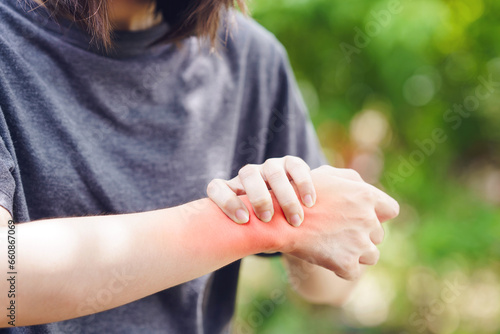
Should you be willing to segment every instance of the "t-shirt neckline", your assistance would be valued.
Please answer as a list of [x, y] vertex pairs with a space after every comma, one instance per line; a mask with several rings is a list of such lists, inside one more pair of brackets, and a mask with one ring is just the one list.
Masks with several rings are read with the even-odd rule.
[[45, 7], [39, 5], [32, 0], [8, 0], [16, 10], [36, 24], [56, 35], [66, 42], [86, 50], [113, 58], [126, 58], [138, 56], [142, 54], [150, 52], [154, 47], [150, 45], [158, 40], [170, 30], [169, 24], [163, 21], [148, 29], [134, 31], [120, 30], [116, 30], [112, 32], [113, 49], [107, 52], [93, 43], [90, 35], [85, 31], [75, 22], [69, 19], [63, 17], [53, 18]]

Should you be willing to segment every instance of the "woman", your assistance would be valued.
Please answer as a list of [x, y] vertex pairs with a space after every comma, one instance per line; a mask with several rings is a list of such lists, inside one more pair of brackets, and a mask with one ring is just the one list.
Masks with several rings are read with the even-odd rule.
[[282, 46], [254, 22], [232, 11], [230, 1], [66, 0], [6, 0], [0, 4], [0, 199], [3, 233], [15, 236], [8, 277], [2, 286], [1, 301], [9, 310], [2, 324], [6, 331], [36, 333], [228, 333], [241, 257], [262, 252], [281, 252], [291, 268], [309, 271], [297, 289], [313, 301], [333, 303], [344, 299], [352, 284], [335, 276], [354, 279], [360, 274], [360, 264], [376, 264], [383, 231], [380, 223], [397, 215], [398, 207], [393, 199], [365, 183], [352, 171], [323, 167], [310, 172], [308, 164], [317, 168], [323, 160]]

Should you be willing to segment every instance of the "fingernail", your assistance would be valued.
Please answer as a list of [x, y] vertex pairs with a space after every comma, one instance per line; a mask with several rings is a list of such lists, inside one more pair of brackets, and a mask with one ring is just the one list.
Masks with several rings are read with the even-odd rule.
[[308, 195], [305, 195], [303, 199], [303, 203], [308, 207], [312, 207], [314, 203], [311, 195], [310, 194], [306, 194]]
[[301, 220], [300, 216], [298, 214], [294, 214], [291, 218], [290, 220], [290, 224], [295, 227], [296, 227], [300, 226], [302, 221]]
[[269, 211], [265, 211], [265, 212], [261, 214], [260, 219], [265, 222], [269, 222], [271, 220], [272, 216], [271, 212]]
[[238, 209], [235, 214], [239, 224], [247, 223], [249, 219], [249, 216], [247, 212], [242, 209]]

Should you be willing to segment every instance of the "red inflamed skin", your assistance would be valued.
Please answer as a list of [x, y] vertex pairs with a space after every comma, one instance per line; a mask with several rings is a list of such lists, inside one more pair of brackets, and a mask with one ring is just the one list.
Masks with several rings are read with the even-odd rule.
[[[16, 326], [22, 326], [53, 322], [91, 314], [117, 307], [209, 273], [248, 255], [265, 252], [281, 252], [334, 271], [338, 276], [351, 280], [360, 276], [360, 264], [376, 264], [379, 254], [375, 245], [383, 240], [382, 222], [397, 215], [399, 209], [396, 201], [378, 189], [359, 180], [344, 177], [331, 167], [322, 167], [311, 172], [318, 199], [312, 208], [303, 207], [305, 219], [299, 227], [290, 226], [274, 197], [274, 215], [270, 222], [262, 222], [251, 209], [248, 224], [236, 224], [210, 199], [203, 199], [175, 207], [147, 212], [115, 215], [46, 219], [16, 225], [16, 233], [19, 243], [16, 250], [16, 270], [23, 275], [17, 282], [16, 305]], [[8, 222], [3, 218], [1, 230], [5, 237], [8, 232]], [[106, 303], [96, 302], [103, 293], [107, 292]], [[0, 297], [3, 306], [8, 304], [7, 293]], [[247, 208], [251, 207], [246, 195], [241, 197]], [[9, 282], [4, 280], [2, 288], [7, 291]], [[7, 317], [1, 325], [8, 326]]]

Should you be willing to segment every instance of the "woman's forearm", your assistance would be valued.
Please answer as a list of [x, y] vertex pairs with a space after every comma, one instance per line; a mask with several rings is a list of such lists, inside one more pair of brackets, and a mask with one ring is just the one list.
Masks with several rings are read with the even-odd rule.
[[[280, 218], [286, 224], [283, 216], [277, 216], [272, 223], [263, 223], [252, 215], [249, 224], [236, 225], [208, 199], [204, 199], [173, 208], [140, 213], [104, 216], [50, 219], [16, 225], [18, 255], [17, 260], [16, 326], [53, 322], [91, 314], [122, 305], [203, 275], [250, 254], [275, 250], [277, 235], [274, 226]], [[2, 307], [7, 307], [9, 302], [7, 298], [8, 282], [4, 280], [1, 284]], [[2, 327], [8, 326], [8, 318], [3, 318]], [[3, 238], [7, 237], [3, 226]]]
[[[44, 220], [17, 225], [17, 284], [16, 297], [17, 308], [16, 326], [58, 321], [98, 312], [125, 304], [203, 275], [248, 255], [261, 252], [278, 251], [324, 267], [344, 278], [352, 280], [359, 276], [361, 264], [374, 265], [378, 260], [379, 253], [376, 245], [384, 238], [381, 223], [396, 216], [400, 210], [397, 202], [373, 186], [337, 176], [335, 169], [327, 166], [311, 171], [317, 194], [317, 201], [313, 208], [303, 207], [305, 220], [298, 228], [288, 224], [279, 205], [273, 196], [274, 218], [268, 223], [261, 222], [250, 210], [250, 221], [243, 225], [235, 224], [208, 198], [173, 208], [133, 214]], [[0, 306], [7, 307], [9, 280], [0, 280]], [[4, 224], [1, 235], [6, 239], [8, 228]], [[251, 207], [246, 197], [242, 196], [245, 206]], [[1, 325], [8, 326], [6, 316]], [[3, 266], [7, 270], [7, 255]], [[106, 302], [94, 302], [105, 298]]]
[[319, 304], [324, 304], [334, 306], [342, 306], [349, 298], [352, 292], [357, 285], [358, 280], [350, 281], [340, 278], [332, 271], [297, 258], [288, 254], [283, 254], [282, 259], [287, 269], [289, 281], [296, 292], [309, 302]]

